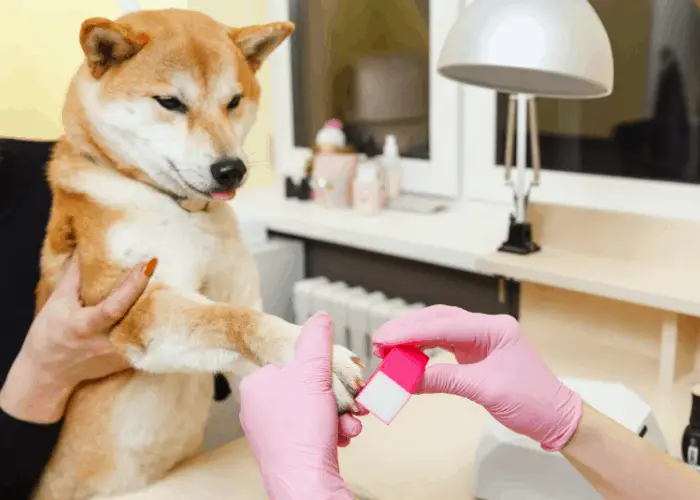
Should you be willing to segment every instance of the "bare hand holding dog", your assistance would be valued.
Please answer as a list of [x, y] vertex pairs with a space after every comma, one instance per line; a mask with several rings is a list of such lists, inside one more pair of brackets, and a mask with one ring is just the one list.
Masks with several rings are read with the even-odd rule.
[[77, 261], [73, 259], [64, 277], [32, 323], [23, 345], [9, 372], [6, 380], [0, 392], [0, 407], [7, 413], [21, 420], [39, 423], [52, 423], [58, 421], [63, 415], [67, 400], [77, 385], [85, 381], [104, 377], [127, 368], [129, 364], [115, 349], [107, 336], [108, 330], [123, 317], [144, 291], [156, 265], [155, 259], [134, 268], [119, 286], [114, 289], [103, 301], [93, 307], [82, 307], [79, 295], [80, 273]]

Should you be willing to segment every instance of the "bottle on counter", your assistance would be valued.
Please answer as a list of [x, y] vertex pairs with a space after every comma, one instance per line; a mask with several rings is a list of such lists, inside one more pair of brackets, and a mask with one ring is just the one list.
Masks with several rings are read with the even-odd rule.
[[401, 196], [402, 184], [402, 176], [401, 159], [396, 138], [393, 134], [389, 134], [385, 138], [381, 160], [383, 175], [387, 197], [390, 200], [396, 199]]
[[367, 215], [373, 215], [379, 213], [382, 207], [383, 189], [378, 165], [373, 162], [362, 162], [358, 167], [356, 177], [353, 183], [353, 208], [360, 213]]

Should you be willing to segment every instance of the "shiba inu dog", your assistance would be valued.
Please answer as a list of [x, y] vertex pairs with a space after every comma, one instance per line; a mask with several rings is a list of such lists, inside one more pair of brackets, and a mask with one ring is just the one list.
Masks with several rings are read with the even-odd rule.
[[[85, 304], [97, 304], [135, 265], [156, 256], [158, 264], [148, 289], [111, 333], [111, 339], [134, 368], [80, 388], [70, 400], [59, 441], [34, 498], [77, 500], [137, 490], [163, 477], [174, 465], [196, 452], [202, 440], [213, 390], [213, 372], [242, 373], [266, 363], [285, 364], [293, 355], [299, 327], [262, 312], [255, 265], [238, 232], [236, 218], [228, 203], [247, 176], [246, 158], [241, 146], [255, 119], [260, 90], [255, 74], [267, 56], [294, 31], [290, 22], [231, 29], [198, 12], [175, 10], [133, 12], [115, 21], [95, 17], [82, 23], [79, 39], [86, 58], [70, 85], [63, 113], [64, 133], [57, 144], [47, 169], [54, 201], [41, 258], [41, 278], [37, 290], [37, 308], [41, 307], [63, 275], [71, 255], [76, 253], [81, 272], [81, 295]], [[333, 386], [341, 413], [352, 408], [363, 377], [359, 359], [344, 347], [335, 346]]]

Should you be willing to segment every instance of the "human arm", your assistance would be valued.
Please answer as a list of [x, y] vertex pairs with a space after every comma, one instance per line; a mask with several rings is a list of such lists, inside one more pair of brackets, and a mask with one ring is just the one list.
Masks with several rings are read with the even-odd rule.
[[[695, 492], [700, 484], [700, 475], [681, 471], [682, 465], [676, 464], [633, 433], [591, 408], [585, 407], [580, 396], [557, 379], [521, 333], [517, 321], [511, 317], [470, 313], [458, 308], [443, 306], [432, 306], [386, 323], [374, 334], [375, 354], [383, 357], [393, 346], [406, 344], [422, 347], [440, 347], [454, 353], [459, 364], [440, 364], [428, 366], [418, 392], [452, 394], [467, 398], [481, 405], [501, 424], [538, 442], [545, 451], [562, 453], [607, 498], [634, 498], [638, 500], [665, 498], [692, 498], [700, 496], [659, 494], [674, 491]], [[631, 463], [640, 464], [632, 470]]]
[[566, 446], [561, 450], [562, 454], [605, 499], [649, 499], [670, 498], [679, 499], [700, 498], [700, 475], [685, 464], [673, 459], [619, 424], [591, 407], [584, 404], [583, 417], [575, 433]]
[[103, 377], [127, 367], [121, 356], [115, 352], [105, 333], [118, 321], [145, 289], [154, 264], [137, 266], [124, 281], [97, 306], [81, 307], [78, 293], [79, 273], [77, 264], [72, 262], [64, 278], [34, 320], [19, 351], [10, 368], [0, 390], [0, 457], [5, 465], [0, 472], [0, 497], [21, 498], [28, 496], [50, 457], [59, 435], [61, 419], [71, 392], [83, 381]]
[[337, 446], [344, 446], [361, 431], [361, 423], [353, 416], [346, 414], [339, 418], [331, 386], [331, 372], [333, 337], [330, 319], [325, 313], [314, 315], [304, 326], [298, 340], [294, 360], [284, 367], [268, 365], [245, 378], [240, 384], [241, 402], [240, 420], [260, 469], [267, 492], [273, 500], [349, 500], [353, 498], [339, 472]]

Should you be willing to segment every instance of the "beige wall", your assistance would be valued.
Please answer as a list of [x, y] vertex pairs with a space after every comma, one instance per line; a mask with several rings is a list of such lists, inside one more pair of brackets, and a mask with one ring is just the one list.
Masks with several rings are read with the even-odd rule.
[[[69, 80], [83, 58], [78, 42], [78, 33], [81, 22], [88, 17], [99, 16], [113, 18], [119, 16], [120, 11], [115, 0], [23, 0], [1, 2], [0, 7], [0, 108], [0, 136], [7, 136], [52, 139], [61, 134], [60, 114]], [[140, 0], [142, 8], [154, 9], [171, 7], [192, 8], [208, 13], [222, 22], [234, 25], [265, 22], [265, 2], [248, 0]], [[269, 162], [268, 132], [269, 128], [269, 95], [265, 90], [269, 87], [267, 70], [262, 70], [263, 97], [259, 119], [247, 142], [246, 149], [254, 166], [251, 177], [252, 186], [270, 182], [273, 177]]]

